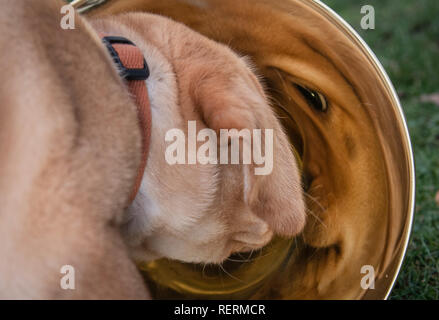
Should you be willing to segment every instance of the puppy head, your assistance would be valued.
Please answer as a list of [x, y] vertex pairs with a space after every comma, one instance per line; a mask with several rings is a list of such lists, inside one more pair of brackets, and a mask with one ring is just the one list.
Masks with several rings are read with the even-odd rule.
[[[271, 240], [274, 234], [287, 237], [293, 237], [302, 230], [305, 222], [305, 212], [298, 166], [289, 142], [272, 110], [262, 87], [245, 58], [240, 57], [224, 46], [209, 40], [179, 24], [164, 18], [150, 15], [140, 15], [148, 21], [148, 33], [143, 36], [149, 38], [155, 47], [145, 45], [145, 54], [151, 69], [151, 77], [147, 80], [152, 112], [152, 123], [151, 143], [148, 162], [141, 188], [129, 212], [124, 232], [133, 251], [135, 260], [145, 261], [163, 257], [189, 262], [204, 263], [220, 263], [233, 253], [261, 248]], [[179, 142], [182, 148], [173, 148], [171, 154], [183, 153], [184, 163], [169, 163], [169, 148]], [[238, 143], [238, 164], [232, 164], [233, 156], [224, 152], [225, 148], [232, 152], [234, 143]], [[206, 155], [212, 161], [203, 164], [200, 155]], [[211, 147], [213, 138], [215, 147], [206, 152], [207, 141]], [[222, 140], [221, 135], [227, 129], [230, 136]], [[170, 130], [178, 130], [182, 135], [170, 135]], [[196, 156], [192, 158], [191, 149], [195, 147]], [[177, 52], [179, 56], [174, 56], [168, 52]]]

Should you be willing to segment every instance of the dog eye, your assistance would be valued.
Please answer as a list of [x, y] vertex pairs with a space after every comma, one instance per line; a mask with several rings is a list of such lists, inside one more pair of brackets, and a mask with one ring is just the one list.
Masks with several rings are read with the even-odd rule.
[[327, 111], [328, 107], [328, 103], [324, 95], [316, 91], [308, 89], [308, 88], [295, 84], [296, 87], [310, 105], [317, 110], [323, 112]]

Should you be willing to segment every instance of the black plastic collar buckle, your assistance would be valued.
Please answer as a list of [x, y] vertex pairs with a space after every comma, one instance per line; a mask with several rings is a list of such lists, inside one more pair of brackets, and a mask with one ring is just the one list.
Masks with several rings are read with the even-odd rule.
[[136, 69], [126, 68], [123, 64], [118, 54], [114, 48], [112, 44], [126, 44], [130, 45], [135, 46], [135, 44], [129, 40], [122, 37], [109, 36], [101, 38], [104, 44], [105, 44], [112, 57], [114, 61], [117, 65], [120, 70], [122, 77], [129, 81], [134, 80], [145, 80], [149, 77], [150, 73], [148, 66], [144, 58], [144, 67], [141, 69]]

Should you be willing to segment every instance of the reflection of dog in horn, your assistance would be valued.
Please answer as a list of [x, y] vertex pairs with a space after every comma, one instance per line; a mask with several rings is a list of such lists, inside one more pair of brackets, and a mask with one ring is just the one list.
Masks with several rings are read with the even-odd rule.
[[[387, 172], [400, 172], [398, 160], [383, 163], [385, 158], [393, 159], [388, 148], [385, 157], [381, 146], [390, 145], [374, 128], [380, 127], [389, 132], [395, 130], [391, 120], [381, 116], [391, 104], [369, 61], [357, 46], [339, 29], [310, 4], [303, 1], [267, 0], [160, 0], [126, 0], [109, 2], [89, 12], [89, 16], [97, 17], [135, 11], [158, 13], [184, 23], [209, 38], [227, 45], [243, 55], [249, 56], [262, 76], [275, 110], [292, 143], [300, 155], [303, 165], [306, 206], [309, 213], [304, 231], [296, 242], [297, 248], [285, 272], [279, 272], [278, 279], [267, 282], [266, 287], [259, 290], [257, 297], [283, 298], [330, 299], [345, 298], [354, 299], [364, 296], [365, 290], [361, 288], [362, 266], [373, 265], [377, 279], [386, 279], [386, 270], [392, 260], [391, 252], [398, 243], [401, 218], [392, 212], [401, 212], [399, 205], [404, 202], [405, 194], [392, 191], [401, 180], [396, 176], [388, 176]], [[274, 156], [274, 168], [276, 168], [276, 150]]]

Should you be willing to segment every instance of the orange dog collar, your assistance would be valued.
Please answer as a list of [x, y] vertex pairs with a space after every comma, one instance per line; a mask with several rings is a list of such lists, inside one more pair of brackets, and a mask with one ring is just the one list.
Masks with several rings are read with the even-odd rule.
[[140, 187], [147, 162], [151, 131], [151, 113], [148, 93], [145, 81], [149, 76], [149, 68], [140, 49], [133, 43], [127, 39], [122, 37], [104, 36], [102, 39], [119, 70], [121, 75], [127, 82], [128, 89], [132, 96], [136, 104], [138, 113], [139, 125], [142, 135], [142, 155], [141, 162], [136, 179], [133, 192], [130, 197], [130, 203], [134, 200]]

